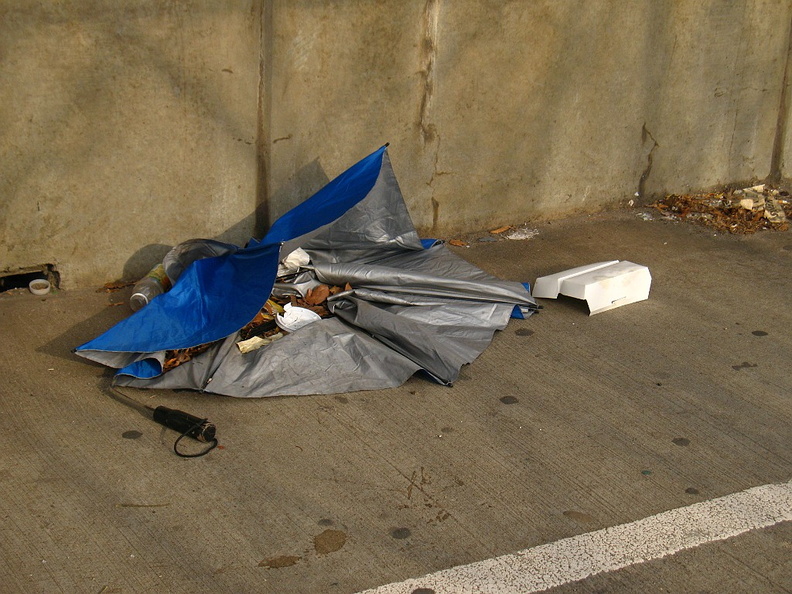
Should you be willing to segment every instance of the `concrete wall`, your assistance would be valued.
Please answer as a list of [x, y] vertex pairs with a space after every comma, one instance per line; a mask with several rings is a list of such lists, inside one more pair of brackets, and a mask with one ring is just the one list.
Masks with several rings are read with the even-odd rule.
[[[287, 189], [300, 169], [317, 159], [332, 173], [386, 140], [392, 142], [393, 163], [417, 225], [428, 232], [443, 233], [596, 209], [629, 201], [637, 191], [647, 195], [763, 178], [769, 174], [787, 56], [791, 11], [789, 2], [642, 1], [637, 2], [428, 0], [417, 2], [342, 3], [344, 9], [310, 1], [276, 3], [271, 119], [272, 141], [271, 185]], [[275, 207], [297, 202], [299, 192], [292, 192]]]
[[17, 2], [0, 0], [0, 268], [56, 262], [67, 287], [141, 275], [169, 246], [194, 236], [216, 237], [240, 243], [353, 163], [389, 140], [394, 167], [416, 224], [427, 234], [443, 234], [601, 209], [660, 194], [791, 175], [792, 137], [787, 131], [791, 3], [774, 0], [749, 2], [645, 0], [633, 2], [579, 1], [429, 0], [395, 1], [243, 0]]
[[256, 197], [259, 58], [260, 29], [256, 3], [247, 0], [214, 2], [146, 0], [3, 1], [0, 5], [0, 250], [0, 269], [55, 262], [67, 287], [100, 283], [126, 276], [141, 276], [174, 244], [194, 236], [216, 236], [243, 242], [250, 232]]

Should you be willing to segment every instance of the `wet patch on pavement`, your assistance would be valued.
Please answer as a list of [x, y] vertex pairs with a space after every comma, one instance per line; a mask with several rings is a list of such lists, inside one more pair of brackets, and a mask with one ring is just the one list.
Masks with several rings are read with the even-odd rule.
[[595, 518], [585, 513], [573, 510], [567, 510], [563, 512], [564, 516], [573, 520], [580, 523], [587, 524], [594, 524], [597, 522]]
[[269, 569], [277, 569], [292, 566], [301, 560], [301, 557], [297, 556], [280, 556], [261, 561], [258, 565], [260, 567], [265, 567]]
[[314, 549], [319, 554], [326, 554], [338, 551], [346, 544], [347, 536], [345, 532], [338, 530], [328, 529], [314, 537]]
[[405, 539], [411, 536], [411, 532], [408, 528], [402, 527], [397, 528], [393, 528], [390, 532], [391, 537], [395, 539]]
[[758, 367], [758, 364], [748, 362], [744, 362], [738, 365], [733, 365], [732, 368], [736, 371], [738, 371], [742, 369], [754, 368]]

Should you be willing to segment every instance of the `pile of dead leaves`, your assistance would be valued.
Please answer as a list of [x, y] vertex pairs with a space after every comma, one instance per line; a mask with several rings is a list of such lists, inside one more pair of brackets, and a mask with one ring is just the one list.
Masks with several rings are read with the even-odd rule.
[[185, 349], [165, 351], [165, 360], [163, 364], [163, 373], [168, 371], [190, 360], [194, 357], [208, 350], [214, 343], [209, 343]]
[[[256, 336], [264, 338], [271, 337], [281, 331], [276, 322], [276, 314], [283, 314], [283, 305], [290, 303], [294, 306], [309, 309], [324, 318], [332, 316], [326, 304], [329, 296], [353, 289], [348, 283], [344, 287], [321, 284], [307, 292], [304, 298], [293, 295], [285, 299], [279, 299], [271, 298], [248, 324], [239, 331], [239, 339], [244, 341]], [[172, 350], [166, 351], [163, 367], [163, 373], [171, 370], [209, 349], [214, 343], [210, 343], [186, 349]]]
[[268, 337], [276, 334], [279, 330], [275, 321], [275, 316], [283, 312], [281, 305], [272, 300], [268, 300], [262, 308], [253, 319], [239, 331], [240, 336], [240, 340], [247, 340], [255, 336], [264, 337]]
[[679, 195], [671, 194], [651, 205], [667, 218], [692, 222], [724, 232], [736, 234], [750, 234], [764, 229], [782, 231], [788, 230], [789, 224], [787, 219], [792, 218], [792, 200], [788, 193], [762, 185], [734, 191]]

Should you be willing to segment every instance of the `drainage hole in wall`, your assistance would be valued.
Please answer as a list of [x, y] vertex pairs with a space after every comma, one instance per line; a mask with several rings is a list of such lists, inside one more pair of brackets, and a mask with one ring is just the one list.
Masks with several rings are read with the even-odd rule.
[[31, 281], [39, 279], [43, 279], [48, 280], [53, 288], [59, 287], [60, 276], [53, 264], [42, 265], [20, 268], [10, 271], [0, 272], [0, 292], [5, 292], [14, 289], [22, 288], [27, 289]]

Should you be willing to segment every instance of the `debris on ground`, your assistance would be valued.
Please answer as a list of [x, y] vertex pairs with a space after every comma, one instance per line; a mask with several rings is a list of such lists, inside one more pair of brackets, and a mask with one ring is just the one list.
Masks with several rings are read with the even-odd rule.
[[[420, 370], [442, 385], [454, 385], [463, 366], [474, 361], [512, 317], [526, 318], [539, 308], [524, 284], [494, 277], [456, 255], [447, 241], [422, 239], [411, 220], [384, 145], [336, 177], [323, 188], [275, 221], [261, 240], [252, 238], [242, 247], [197, 238], [171, 250], [162, 264], [173, 287], [99, 336], [75, 349], [76, 354], [117, 369], [114, 382], [121, 386], [153, 388], [184, 388], [237, 397], [325, 394], [398, 387]], [[275, 305], [314, 320], [290, 333], [280, 325], [289, 317]], [[456, 236], [466, 246], [476, 239]]]
[[648, 299], [651, 283], [651, 275], [647, 267], [627, 261], [612, 260], [583, 266], [541, 277], [537, 279], [532, 293], [534, 297], [555, 299], [561, 294], [587, 301], [591, 315], [610, 310], [625, 305]]
[[513, 226], [507, 225], [508, 226], [504, 226], [494, 229], [490, 230], [489, 232], [493, 234], [501, 234], [505, 232], [513, 229]]
[[295, 332], [301, 328], [321, 319], [319, 314], [307, 308], [293, 306], [287, 303], [284, 307], [284, 315], [278, 314], [276, 317], [276, 323], [284, 332]]
[[172, 287], [172, 281], [168, 276], [163, 263], [160, 263], [148, 272], [146, 276], [139, 280], [135, 285], [129, 301], [130, 306], [133, 311], [137, 311], [148, 304], [153, 298], [166, 292]]
[[524, 240], [531, 239], [539, 234], [539, 230], [525, 224], [521, 227], [517, 227], [513, 225], [505, 225], [495, 228], [466, 236], [463, 238], [458, 237], [453, 239], [447, 240], [447, 244], [458, 247], [470, 247], [473, 242], [488, 243], [501, 241], [506, 239], [515, 240]]
[[283, 332], [277, 325], [276, 320], [276, 316], [284, 312], [284, 308], [270, 298], [253, 319], [244, 327], [239, 332], [239, 341], [236, 343], [241, 353], [248, 353], [268, 344], [284, 336]]
[[256, 336], [263, 337], [268, 337], [279, 332], [275, 320], [276, 315], [283, 313], [283, 307], [271, 299], [269, 299], [253, 319], [239, 331], [240, 340], [244, 341]]
[[[254, 351], [315, 320], [332, 317], [327, 305], [328, 298], [353, 289], [348, 282], [343, 286], [333, 286], [316, 282], [311, 288], [300, 288], [294, 283], [297, 276], [310, 261], [308, 254], [299, 247], [280, 262], [276, 279], [283, 284], [293, 286], [292, 290], [278, 296], [272, 295], [252, 320], [238, 331], [237, 347], [242, 354]], [[185, 349], [166, 350], [162, 371], [165, 373], [189, 361], [221, 341], [216, 341]], [[186, 252], [184, 245], [195, 251], [200, 251], [204, 244], [210, 244], [207, 248], [213, 248], [213, 241], [196, 239], [176, 246], [173, 251], [181, 253]], [[140, 282], [117, 281], [112, 283], [107, 283], [102, 290], [115, 291], [133, 284], [137, 287]], [[187, 262], [172, 261], [181, 265], [178, 269], [179, 274], [186, 268]], [[167, 287], [161, 287], [164, 293], [171, 287], [169, 282]], [[162, 268], [164, 274], [164, 265], [160, 264], [157, 268]]]
[[671, 194], [651, 205], [667, 219], [688, 221], [710, 227], [722, 232], [737, 234], [749, 234], [765, 229], [785, 231], [789, 228], [788, 220], [792, 215], [792, 198], [788, 192], [776, 189], [766, 184], [762, 184], [740, 190], [683, 195]]
[[[120, 291], [123, 289], [134, 285], [136, 281], [122, 280], [119, 280], [106, 283], [95, 291], [98, 293], [115, 293]], [[110, 307], [116, 307], [126, 305], [126, 301], [109, 301], [107, 305]]]
[[97, 289], [96, 292], [105, 292], [107, 293], [116, 292], [128, 287], [133, 286], [137, 281], [118, 280], [118, 281], [109, 282], [104, 284], [101, 288]]
[[511, 240], [527, 240], [536, 237], [539, 233], [538, 229], [527, 227], [529, 226], [524, 226], [509, 233], [506, 237]]
[[298, 295], [288, 295], [288, 301], [276, 300], [277, 301], [282, 301], [281, 305], [285, 306], [288, 305], [292, 308], [299, 308], [306, 309], [316, 314], [321, 318], [328, 318], [331, 314], [327, 306], [327, 299], [342, 292], [352, 290], [352, 287], [347, 283], [344, 287], [338, 286], [329, 286], [324, 284], [320, 284], [306, 291], [305, 298]]
[[282, 338], [285, 334], [278, 332], [266, 337], [258, 336], [254, 336], [247, 340], [237, 342], [237, 346], [242, 354], [251, 352], [269, 344], [278, 339]]
[[[321, 284], [307, 290], [305, 297], [294, 295], [269, 299], [253, 319], [239, 331], [237, 346], [242, 354], [249, 353], [269, 344], [298, 329], [308, 321], [308, 316], [314, 316], [311, 320], [332, 317], [327, 305], [327, 298], [346, 291], [351, 291], [352, 287], [348, 283], [344, 286], [332, 286]], [[199, 355], [216, 343], [211, 343], [192, 348], [166, 351], [163, 373], [171, 370]]]
[[175, 350], [168, 350], [165, 354], [165, 360], [163, 364], [163, 373], [171, 370], [180, 365], [189, 361], [194, 357], [206, 351], [216, 343], [208, 343], [185, 349]]

